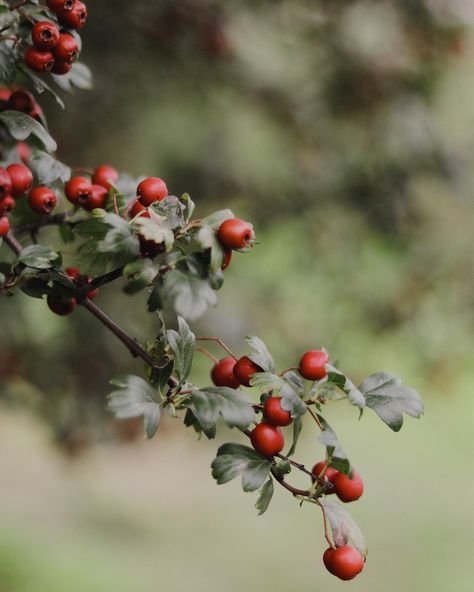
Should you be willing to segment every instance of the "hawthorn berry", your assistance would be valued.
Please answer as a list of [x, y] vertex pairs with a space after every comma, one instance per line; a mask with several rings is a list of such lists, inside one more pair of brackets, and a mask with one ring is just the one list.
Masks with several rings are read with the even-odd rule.
[[74, 0], [46, 0], [47, 6], [55, 13], [63, 11], [67, 11], [72, 10], [74, 4]]
[[224, 257], [223, 262], [221, 266], [221, 270], [223, 271], [228, 268], [231, 262], [232, 256], [232, 250], [228, 249], [224, 249]]
[[325, 364], [329, 361], [329, 357], [326, 352], [319, 350], [312, 350], [304, 353], [300, 360], [298, 370], [302, 377], [308, 380], [312, 380], [313, 381], [322, 379], [328, 374], [325, 368]]
[[254, 449], [261, 454], [267, 457], [272, 456], [280, 452], [284, 446], [284, 438], [280, 428], [269, 424], [265, 422], [260, 422], [250, 433], [250, 437], [251, 443]]
[[82, 205], [85, 210], [90, 211], [97, 208], [103, 208], [105, 204], [108, 194], [108, 192], [106, 188], [100, 185], [93, 184], [91, 187], [91, 194], [84, 201], [80, 200]]
[[12, 92], [10, 89], [2, 87], [1, 89], [0, 87], [0, 101], [2, 101], [7, 102], [9, 99], [12, 93]]
[[262, 372], [262, 368], [255, 364], [248, 356], [242, 356], [236, 363], [233, 370], [235, 378], [239, 381], [240, 384], [249, 387], [250, 385], [250, 379], [252, 375], [258, 372]]
[[331, 479], [334, 486], [334, 491], [340, 500], [347, 503], [357, 500], [362, 496], [364, 488], [362, 479], [360, 475], [356, 470], [352, 470], [352, 479], [348, 476], [340, 472]]
[[[326, 461], [320, 461], [313, 466], [311, 472], [314, 477], [319, 477], [326, 466]], [[324, 478], [332, 482], [333, 478], [338, 474], [338, 470], [330, 466], [326, 468], [324, 474]]]
[[10, 224], [8, 218], [5, 216], [1, 217], [0, 218], [0, 237], [4, 236], [9, 232], [10, 228]]
[[149, 177], [140, 182], [137, 188], [137, 196], [142, 205], [146, 206], [150, 206], [153, 202], [162, 200], [168, 196], [168, 190], [166, 184], [162, 179], [155, 177]]
[[8, 166], [7, 170], [10, 176], [12, 184], [12, 192], [15, 197], [17, 197], [29, 192], [33, 184], [33, 175], [30, 169], [23, 164], [15, 163]]
[[66, 28], [71, 29], [78, 29], [82, 28], [85, 24], [87, 19], [87, 7], [83, 2], [79, 0], [75, 0], [71, 9], [64, 9], [57, 12], [58, 19]]
[[101, 185], [108, 190], [117, 182], [119, 178], [119, 174], [117, 170], [113, 167], [105, 164], [98, 167], [95, 171], [92, 178], [92, 183], [97, 185]]
[[0, 198], [0, 216], [7, 215], [11, 213], [14, 209], [16, 205], [16, 201], [11, 195], [7, 195], [2, 198]]
[[58, 27], [54, 24], [50, 22], [37, 22], [33, 27], [31, 35], [33, 43], [37, 49], [43, 51], [51, 49], [57, 45], [60, 38], [60, 33]]
[[263, 408], [263, 414], [266, 422], [275, 426], [285, 426], [289, 425], [293, 421], [290, 412], [285, 410], [281, 407], [281, 397], [270, 397], [265, 400]]
[[16, 147], [19, 156], [24, 163], [26, 163], [30, 160], [31, 154], [31, 150], [27, 143], [25, 142], [17, 142]]
[[68, 62], [64, 62], [57, 59], [56, 59], [53, 67], [51, 71], [53, 74], [60, 75], [64, 75], [70, 72], [72, 68], [72, 64]]
[[147, 208], [141, 204], [139, 200], [138, 199], [134, 201], [129, 213], [130, 218], [134, 218], [139, 214], [140, 214], [145, 217], [150, 218], [150, 215]]
[[33, 211], [39, 214], [50, 214], [57, 204], [57, 198], [55, 192], [50, 188], [43, 186], [35, 187], [30, 191], [28, 199], [30, 207]]
[[79, 46], [75, 38], [71, 35], [67, 33], [61, 33], [57, 44], [53, 50], [54, 55], [57, 61], [68, 63], [73, 62], [78, 56], [79, 50]]
[[235, 389], [239, 387], [240, 383], [233, 374], [233, 370], [236, 363], [237, 362], [235, 358], [229, 356], [222, 359], [215, 364], [211, 372], [211, 376], [213, 383], [217, 386], [223, 386]]
[[54, 56], [52, 52], [48, 50], [46, 51], [41, 51], [35, 48], [31, 47], [26, 50], [25, 55], [25, 62], [28, 67], [33, 70], [38, 72], [45, 71], [51, 71], [54, 66]]
[[[93, 279], [88, 276], [82, 275], [79, 268], [75, 267], [70, 267], [65, 269], [66, 274], [79, 286], [77, 287], [82, 287], [91, 283]], [[92, 299], [96, 297], [99, 292], [99, 288], [94, 288], [96, 289], [91, 290], [86, 294], [87, 298]]]
[[333, 549], [330, 547], [323, 553], [323, 561], [325, 566], [329, 572], [344, 581], [351, 580], [363, 570], [364, 566], [364, 559], [358, 550], [353, 547], [346, 545]]
[[8, 100], [8, 109], [20, 111], [27, 114], [31, 114], [35, 110], [37, 103], [34, 97], [31, 93], [23, 89], [19, 89], [12, 92]]
[[86, 178], [81, 176], [77, 176], [70, 179], [65, 185], [65, 193], [67, 198], [71, 203], [76, 204], [79, 202], [81, 204], [85, 203], [92, 195], [92, 186], [90, 181]]
[[0, 167], [0, 198], [4, 197], [11, 194], [12, 190], [12, 180], [6, 168]]
[[76, 298], [71, 298], [67, 299], [58, 297], [58, 296], [50, 294], [47, 298], [47, 304], [51, 311], [60, 316], [65, 316], [73, 312], [77, 305]]
[[217, 235], [219, 241], [225, 249], [234, 250], [238, 250], [243, 249], [251, 245], [255, 239], [255, 235], [253, 230], [253, 226], [249, 223], [235, 218], [224, 221], [219, 227]]

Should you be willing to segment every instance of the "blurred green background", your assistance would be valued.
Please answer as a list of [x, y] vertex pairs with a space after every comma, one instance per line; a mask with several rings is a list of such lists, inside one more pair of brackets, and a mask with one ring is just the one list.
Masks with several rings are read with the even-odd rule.
[[[474, 578], [473, 463], [473, 250], [474, 44], [471, 3], [467, 0], [305, 2], [301, 0], [212, 2], [194, 0], [156, 1], [94, 0], [83, 36], [83, 60], [93, 68], [96, 90], [71, 96], [64, 114], [45, 99], [50, 128], [60, 145], [60, 158], [74, 166], [93, 167], [105, 161], [133, 174], [161, 175], [175, 195], [188, 191], [196, 202], [198, 216], [226, 207], [255, 224], [259, 245], [250, 255], [233, 257], [217, 306], [193, 327], [198, 334], [217, 334], [239, 353], [245, 353], [244, 335], [257, 334], [266, 341], [282, 369], [295, 363], [303, 350], [324, 345], [356, 383], [381, 368], [399, 375], [425, 397], [426, 415], [418, 422], [408, 418], [400, 434], [394, 434], [369, 411], [358, 423], [356, 411], [341, 404], [328, 409], [328, 418], [367, 484], [363, 499], [349, 508], [367, 537], [370, 553], [364, 573], [347, 585], [327, 574], [320, 559], [325, 546], [318, 508], [301, 507], [281, 489], [263, 518], [256, 516], [254, 495], [241, 493], [238, 482], [216, 487], [208, 469], [218, 443], [241, 438], [237, 433], [222, 431], [216, 442], [199, 441], [177, 421], [165, 418], [154, 441], [144, 443], [139, 422], [116, 423], [103, 411], [109, 376], [117, 372], [141, 372], [141, 367], [81, 309], [65, 320], [50, 314], [44, 303], [21, 296], [0, 301], [0, 592], [203, 590], [333, 591], [343, 586], [366, 592], [472, 590]], [[156, 325], [139, 298], [129, 299], [110, 286], [102, 290], [97, 303], [140, 339], [153, 336]], [[309, 465], [323, 456], [323, 448], [307, 425], [296, 457]], [[202, 358], [193, 369], [197, 384], [208, 382], [209, 362]]]

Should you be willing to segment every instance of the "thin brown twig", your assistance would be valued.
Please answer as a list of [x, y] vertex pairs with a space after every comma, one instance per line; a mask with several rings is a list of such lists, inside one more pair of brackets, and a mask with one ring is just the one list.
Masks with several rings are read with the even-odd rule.
[[325, 510], [323, 506], [320, 502], [320, 501], [316, 499], [315, 501], [317, 505], [321, 508], [323, 516], [323, 521], [325, 538], [332, 549], [336, 549], [334, 543], [331, 539], [329, 535], [327, 522], [327, 518]]
[[212, 354], [206, 349], [202, 347], [196, 347], [196, 351], [197, 351], [203, 354], [213, 361], [214, 364], [217, 364], [219, 360]]
[[198, 337], [195, 339], [202, 341], [213, 341], [220, 345], [229, 355], [235, 359], [237, 359], [236, 357], [230, 349], [221, 339], [217, 337], [204, 336], [202, 337]]
[[317, 416], [310, 407], [308, 407], [308, 411], [313, 418], [316, 423], [321, 430], [322, 431], [324, 431], [324, 429], [319, 420]]

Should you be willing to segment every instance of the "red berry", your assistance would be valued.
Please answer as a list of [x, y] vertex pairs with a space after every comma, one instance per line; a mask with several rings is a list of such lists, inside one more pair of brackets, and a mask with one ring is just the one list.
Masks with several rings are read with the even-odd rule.
[[256, 451], [267, 457], [272, 456], [280, 452], [284, 446], [284, 438], [281, 430], [277, 427], [264, 422], [262, 422], [255, 427], [250, 433], [251, 444]]
[[0, 101], [5, 101], [6, 103], [9, 99], [12, 93], [12, 92], [10, 89], [2, 87], [1, 89], [0, 87]]
[[341, 501], [348, 503], [356, 500], [360, 498], [364, 490], [363, 483], [359, 473], [353, 469], [352, 474], [352, 479], [343, 473], [339, 473], [332, 478], [332, 482], [334, 486], [334, 491]]
[[243, 249], [250, 246], [255, 239], [255, 236], [252, 225], [239, 219], [233, 218], [223, 222], [219, 228], [217, 236], [220, 243], [225, 249], [236, 250]]
[[12, 192], [15, 197], [20, 196], [30, 191], [33, 184], [33, 175], [30, 169], [23, 164], [16, 163], [8, 166], [7, 170], [11, 178], [12, 184]]
[[101, 165], [96, 169], [92, 178], [92, 181], [94, 184], [101, 185], [108, 190], [117, 182], [119, 178], [119, 174], [117, 170], [113, 167], [109, 165]]
[[168, 196], [168, 190], [166, 184], [162, 179], [155, 177], [149, 177], [140, 182], [137, 188], [137, 195], [143, 206], [150, 206], [153, 202], [162, 200]]
[[329, 357], [326, 352], [318, 350], [306, 351], [301, 358], [298, 369], [302, 377], [308, 380], [319, 380], [323, 378], [327, 375], [327, 372], [324, 365], [329, 361]]
[[50, 22], [37, 22], [33, 27], [31, 35], [33, 43], [37, 49], [43, 51], [51, 49], [57, 45], [60, 38], [60, 33], [58, 27], [54, 24]]
[[79, 0], [75, 0], [72, 9], [68, 10], [62, 10], [57, 13], [59, 21], [68, 29], [78, 29], [82, 28], [85, 24], [87, 19], [87, 7], [83, 2]]
[[55, 207], [57, 202], [57, 198], [55, 192], [51, 189], [45, 186], [42, 186], [31, 189], [28, 199], [31, 209], [38, 214], [50, 214]]
[[263, 413], [266, 422], [273, 425], [278, 426], [287, 426], [292, 422], [292, 418], [290, 412], [285, 410], [281, 406], [281, 397], [270, 397], [264, 402]]
[[[314, 465], [311, 471], [314, 476], [319, 477], [323, 470], [326, 465], [326, 461], [320, 461]], [[332, 467], [328, 466], [324, 474], [324, 478], [325, 478], [332, 482], [333, 478], [338, 474], [338, 471]]]
[[6, 197], [0, 198], [0, 216], [7, 215], [11, 213], [14, 209], [16, 205], [16, 203], [15, 199], [11, 196], [9, 195], [4, 196]]
[[239, 381], [234, 377], [233, 371], [236, 361], [233, 357], [225, 357], [215, 364], [211, 372], [211, 376], [213, 383], [217, 386], [223, 386], [235, 389], [239, 387], [240, 385]]
[[72, 68], [72, 64], [67, 62], [59, 61], [61, 60], [56, 59], [55, 62], [53, 69], [50, 71], [54, 74], [59, 75], [64, 75], [70, 72]]
[[77, 303], [75, 298], [65, 299], [60, 298], [52, 295], [48, 295], [47, 300], [47, 304], [51, 311], [60, 316], [65, 316], [73, 312], [76, 307]]
[[0, 237], [4, 236], [8, 233], [10, 229], [10, 225], [9, 221], [7, 217], [0, 217]]
[[35, 48], [31, 47], [26, 50], [25, 55], [25, 62], [28, 67], [33, 70], [38, 72], [45, 71], [51, 71], [54, 66], [54, 54], [50, 51], [41, 51]]
[[59, 37], [59, 41], [53, 51], [55, 57], [57, 61], [68, 63], [75, 61], [78, 56], [79, 50], [79, 46], [77, 42], [73, 36], [67, 33], [61, 33]]
[[0, 167], [0, 198], [4, 197], [11, 194], [12, 190], [12, 180], [6, 168]]
[[80, 275], [80, 269], [76, 267], [70, 267], [65, 269], [66, 274], [70, 277], [70, 278], [75, 279]]
[[224, 249], [224, 258], [223, 262], [221, 266], [221, 270], [223, 271], [228, 268], [231, 262], [232, 256], [232, 250], [228, 249]]
[[330, 548], [326, 550], [323, 556], [323, 561], [329, 572], [344, 581], [351, 580], [363, 570], [364, 566], [364, 559], [356, 548], [345, 545], [334, 550]]
[[33, 95], [29, 92], [25, 90], [20, 89], [12, 92], [8, 101], [8, 109], [20, 111], [30, 115], [35, 109], [37, 105], [36, 101]]
[[46, 2], [49, 8], [54, 12], [67, 11], [72, 9], [74, 5], [74, 0], [46, 0]]
[[252, 375], [258, 372], [262, 372], [262, 369], [246, 356], [244, 356], [239, 359], [235, 365], [233, 370], [235, 378], [239, 381], [240, 384], [249, 387], [250, 385], [250, 379]]
[[65, 193], [67, 198], [71, 203], [75, 204], [79, 203], [82, 204], [86, 202], [92, 195], [92, 186], [90, 182], [87, 178], [80, 176], [71, 178], [66, 184], [65, 187]]
[[129, 213], [130, 218], [134, 218], [139, 214], [147, 218], [151, 218], [147, 208], [140, 203], [138, 199], [134, 201]]
[[[92, 278], [87, 276], [81, 275], [79, 268], [75, 267], [70, 267], [65, 269], [66, 274], [80, 287], [92, 283]], [[97, 296], [99, 292], [99, 288], [97, 288], [90, 291], [86, 294], [89, 299], [93, 299]]]
[[28, 162], [31, 156], [31, 150], [26, 142], [17, 142], [16, 147], [19, 156], [24, 163]]
[[85, 210], [90, 211], [97, 208], [103, 208], [105, 204], [108, 194], [108, 192], [106, 188], [100, 185], [94, 185], [94, 183], [91, 187], [92, 193], [85, 201], [79, 200]]

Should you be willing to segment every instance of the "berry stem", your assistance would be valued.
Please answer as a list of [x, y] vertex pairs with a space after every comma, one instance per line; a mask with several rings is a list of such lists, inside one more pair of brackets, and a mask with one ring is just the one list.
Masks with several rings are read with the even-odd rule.
[[281, 377], [288, 372], [291, 371], [297, 370], [299, 368], [296, 366], [292, 366], [280, 372], [280, 373], [277, 375]]
[[7, 233], [7, 234], [4, 238], [5, 242], [13, 252], [17, 255], [19, 255], [23, 249], [23, 246], [18, 241], [15, 237], [12, 231], [11, 231]]
[[204, 336], [202, 337], [196, 337], [196, 340], [201, 341], [213, 341], [220, 345], [229, 355], [235, 359], [237, 359], [236, 357], [230, 349], [220, 338], [212, 336]]
[[322, 426], [317, 416], [309, 406], [307, 409], [309, 413], [312, 417], [318, 426], [321, 430], [322, 431], [324, 431]]
[[324, 535], [326, 540], [332, 549], [335, 550], [336, 548], [334, 544], [334, 543], [329, 535], [328, 529], [327, 518], [325, 510], [322, 504], [316, 498], [315, 502], [321, 509], [323, 516]]
[[202, 347], [196, 347], [196, 351], [197, 351], [203, 354], [213, 361], [214, 364], [216, 364], [220, 361], [217, 358], [206, 349]]

